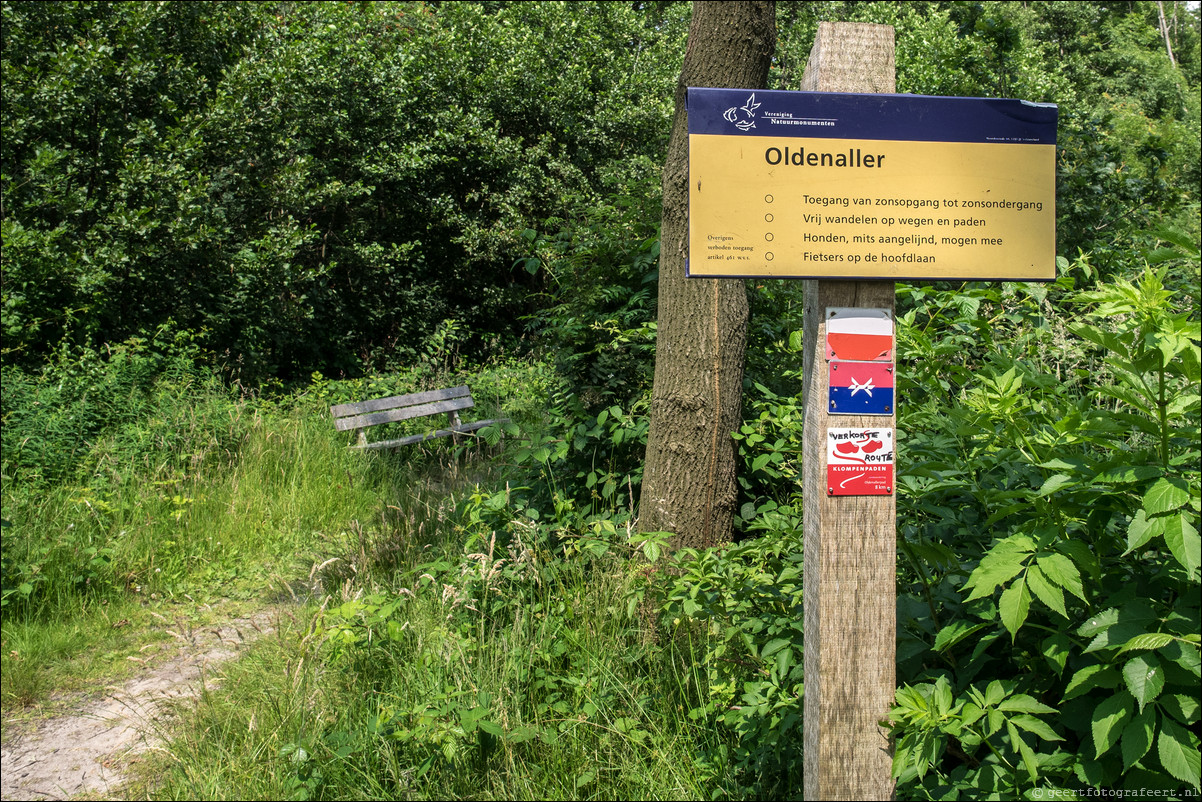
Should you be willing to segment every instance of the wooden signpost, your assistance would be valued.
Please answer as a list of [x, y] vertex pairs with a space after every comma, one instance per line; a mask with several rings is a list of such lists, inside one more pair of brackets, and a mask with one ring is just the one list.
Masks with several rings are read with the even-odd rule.
[[[805, 320], [803, 371], [805, 410], [802, 463], [805, 539], [804, 585], [805, 623], [805, 799], [888, 799], [893, 796], [892, 760], [887, 733], [878, 723], [888, 716], [896, 686], [897, 620], [896, 561], [897, 498], [895, 494], [844, 497], [827, 494], [828, 375], [824, 357], [827, 307], [854, 307], [893, 310], [894, 283], [890, 281], [809, 281], [805, 281]], [[893, 28], [889, 26], [821, 23], [801, 84], [803, 92], [894, 92]], [[886, 420], [839, 416], [838, 426], [893, 427], [897, 411]]]
[[805, 679], [804, 712], [804, 799], [888, 799], [892, 797], [891, 749], [882, 724], [894, 700], [896, 636], [896, 496], [894, 484], [895, 400], [894, 279], [1051, 280], [1055, 274], [1055, 106], [1017, 101], [895, 95], [894, 28], [874, 24], [821, 23], [798, 93], [715, 89], [689, 89], [690, 205], [689, 276], [743, 276], [804, 278], [804, 426], [803, 440]]
[[[804, 799], [884, 800], [892, 798], [891, 757], [887, 733], [878, 723], [885, 719], [894, 701], [896, 640], [896, 494], [837, 497], [827, 492], [827, 429], [832, 421], [827, 408], [829, 373], [825, 370], [826, 310], [829, 306], [894, 310], [895, 284], [889, 281], [808, 281], [804, 283], [803, 373], [805, 410], [803, 439], [805, 692], [804, 699]], [[802, 91], [894, 93], [895, 89], [894, 29], [883, 25], [821, 23], [802, 81]], [[894, 427], [895, 411], [886, 419], [864, 417], [838, 418], [839, 427]]]

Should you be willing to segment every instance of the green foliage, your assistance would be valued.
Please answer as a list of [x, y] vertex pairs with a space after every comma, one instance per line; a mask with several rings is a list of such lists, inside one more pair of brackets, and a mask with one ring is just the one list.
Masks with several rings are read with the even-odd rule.
[[[631, 585], [630, 555], [647, 544], [631, 538], [630, 529], [611, 518], [579, 516], [569, 502], [541, 508], [520, 486], [495, 490], [464, 488], [452, 528], [434, 525], [425, 544], [405, 544], [409, 559], [402, 565], [363, 560], [356, 582], [369, 582], [373, 592], [347, 595], [321, 612], [318, 627], [322, 655], [345, 686], [350, 708], [301, 742], [312, 767], [295, 778], [298, 789], [320, 773], [327, 794], [348, 788], [347, 762], [362, 766], [370, 786], [395, 795], [413, 786], [428, 789], [428, 795], [469, 796], [483, 788], [505, 797], [570, 797], [591, 789], [607, 797], [699, 793], [687, 768], [693, 728], [675, 712], [694, 690], [670, 686], [649, 669], [665, 659], [639, 632], [637, 619], [622, 614], [623, 599]], [[386, 540], [401, 535], [385, 526], [372, 535]], [[424, 517], [418, 504], [396, 520]], [[341, 759], [332, 745], [343, 744]], [[372, 687], [366, 698], [357, 689]]]
[[[1038, 783], [1044, 768], [1062, 767], [1068, 756], [1058, 751], [1051, 755], [1036, 751], [1031, 744], [1063, 742], [1042, 716], [1056, 711], [1027, 694], [1013, 693], [1013, 684], [994, 680], [983, 690], [974, 685], [956, 697], [946, 676], [941, 676], [936, 682], [902, 687], [897, 694], [897, 706], [889, 712], [896, 727], [906, 733], [895, 746], [893, 771], [901, 784], [923, 780], [932, 767], [938, 767], [950, 747], [959, 759], [985, 767], [972, 773], [964, 767], [954, 772], [949, 784], [959, 796], [986, 797], [997, 794], [1009, 795], [1009, 789], [1027, 782]], [[987, 756], [983, 762], [978, 754]]]
[[378, 365], [414, 360], [413, 347], [449, 318], [471, 331], [476, 352], [495, 337], [509, 338], [542, 280], [512, 266], [523, 245], [518, 233], [536, 221], [581, 218], [607, 188], [607, 176], [646, 172], [664, 145], [674, 71], [667, 53], [680, 46], [683, 30], [680, 11], [649, 15], [623, 4], [307, 4], [279, 7], [256, 4], [131, 6], [96, 3], [4, 4], [4, 328], [7, 348], [32, 363], [65, 334], [120, 339], [173, 317], [180, 327], [200, 332], [204, 346], [244, 379], [357, 371], [365, 359]]
[[717, 750], [701, 754], [700, 765], [721, 776], [718, 766], [734, 769], [724, 788], [731, 796], [773, 799], [792, 793], [801, 784], [802, 758], [803, 634], [802, 629], [802, 535], [799, 509], [771, 504], [760, 510], [753, 529], [766, 537], [702, 552], [686, 549], [676, 553], [655, 582], [631, 598], [638, 604], [647, 592], [657, 597], [665, 630], [677, 637], [695, 637], [704, 651], [703, 664], [707, 673], [704, 698], [687, 715], [716, 728], [724, 736]]
[[541, 276], [548, 287], [543, 309], [528, 319], [528, 328], [555, 359], [557, 368], [590, 409], [604, 403], [628, 403], [649, 391], [653, 366], [658, 268], [659, 167], [648, 160], [629, 164], [625, 173], [605, 176], [607, 194], [579, 219], [549, 219], [546, 224], [552, 231], [543, 235], [530, 228], [521, 233], [531, 254], [518, 262], [527, 272]]
[[[89, 477], [103, 470], [104, 461], [116, 464], [119, 471], [134, 458], [141, 457], [151, 442], [171, 453], [200, 446], [184, 442], [185, 437], [199, 433], [179, 424], [192, 403], [202, 397], [225, 393], [211, 373], [196, 366], [198, 354], [188, 335], [173, 335], [163, 327], [151, 337], [133, 337], [100, 349], [72, 347], [64, 342], [43, 369], [35, 374], [7, 364], [3, 368], [4, 397], [2, 430], [5, 476], [13, 481], [46, 486], [74, 480], [87, 483]], [[219, 428], [210, 435], [221, 439]], [[214, 447], [227, 445], [218, 438]]]
[[[754, 387], [757, 394], [745, 399], [744, 420], [739, 432], [731, 433], [737, 443], [742, 464], [738, 479], [745, 501], [741, 504], [735, 526], [741, 531], [758, 526], [757, 520], [764, 512], [776, 509], [778, 504], [786, 504], [800, 482], [799, 458], [802, 445], [803, 407], [801, 396], [781, 397], [757, 382]], [[800, 372], [785, 372], [786, 376], [800, 385]], [[799, 331], [795, 339], [800, 340]]]
[[230, 449], [237, 449], [247, 433], [239, 403], [208, 371], [195, 367], [195, 349], [186, 336], [171, 337], [161, 329], [153, 339], [133, 338], [100, 351], [62, 346], [42, 372], [33, 375], [7, 364], [3, 371], [3, 486], [5, 501], [2, 602], [6, 615], [24, 615], [69, 604], [73, 598], [95, 599], [133, 582], [134, 571], [119, 559], [129, 544], [120, 542], [140, 517], [138, 483], [147, 482], [160, 513], [165, 503], [177, 522], [192, 498], [186, 496], [185, 479], [202, 465], [224, 464]]
[[[523, 318], [579, 386], [596, 388], [585, 404], [628, 403], [646, 382], [654, 306], [658, 175], [687, 15], [684, 5], [595, 3], [451, 3], [140, 5], [81, 3], [3, 5], [3, 299], [0, 314], [9, 359], [34, 368], [59, 341], [120, 341], [174, 319], [234, 376], [300, 378], [317, 369], [330, 376], [409, 364], [423, 357], [417, 349], [449, 319], [463, 326], [462, 354], [513, 345]], [[891, 24], [897, 29], [899, 90], [929, 94], [1012, 95], [1061, 104], [1058, 213], [1061, 252], [1090, 251], [1106, 276], [1132, 232], [1198, 198], [1197, 13], [1171, 4], [1177, 68], [1168, 60], [1158, 33], [1156, 3], [781, 3], [773, 88], [795, 88], [818, 21], [840, 19]], [[755, 360], [796, 326], [791, 291], [768, 286], [754, 294], [750, 364], [756, 380], [780, 394], [771, 367]]]
[[[1133, 280], [1122, 279], [1059, 299], [1052, 293], [971, 288], [953, 294], [910, 287], [899, 327], [899, 353], [911, 355], [904, 388], [902, 458], [908, 466], [899, 481], [900, 548], [907, 561], [910, 591], [899, 598], [901, 687], [893, 717], [900, 794], [919, 798], [997, 794], [1015, 797], [1039, 788], [1134, 787], [1175, 789], [1197, 784], [1194, 705], [1178, 703], [1197, 684], [1199, 659], [1199, 340], [1197, 296], [1166, 284], [1167, 268], [1147, 268]], [[1038, 723], [982, 713], [1011, 695], [1038, 701]], [[1062, 271], [1061, 287], [1068, 287], [1083, 261]], [[987, 343], [1008, 342], [1004, 354]]]

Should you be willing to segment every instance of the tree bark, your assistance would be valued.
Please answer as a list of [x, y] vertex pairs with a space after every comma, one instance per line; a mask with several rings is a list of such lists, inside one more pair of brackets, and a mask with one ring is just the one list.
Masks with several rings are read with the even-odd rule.
[[685, 262], [688, 256], [688, 151], [686, 87], [764, 88], [775, 43], [775, 3], [756, 0], [749, 2], [695, 2], [682, 69], [675, 93], [675, 114], [664, 172], [656, 362], [650, 424], [639, 513], [639, 530], [673, 532], [672, 546], [702, 548], [728, 541], [737, 498], [736, 453], [731, 435], [739, 426], [748, 305], [744, 280], [685, 278]]

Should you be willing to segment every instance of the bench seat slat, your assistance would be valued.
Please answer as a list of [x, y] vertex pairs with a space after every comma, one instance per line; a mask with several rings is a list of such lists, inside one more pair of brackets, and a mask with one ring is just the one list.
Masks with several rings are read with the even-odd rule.
[[[465, 423], [460, 422], [458, 410], [472, 408], [474, 404], [469, 386], [463, 386], [330, 406], [336, 431], [358, 430], [358, 443], [351, 446], [356, 449], [379, 449], [394, 448], [437, 438], [471, 433], [490, 425], [510, 422], [509, 417]], [[366, 429], [376, 425], [441, 414], [449, 413], [448, 428], [380, 442], [366, 442]]]
[[446, 429], [437, 430], [426, 434], [413, 435], [397, 439], [356, 445], [351, 447], [358, 449], [378, 449], [398, 447], [437, 438], [449, 436], [453, 434], [465, 434], [485, 427], [491, 424], [509, 422], [508, 418], [497, 419], [475, 422]]
[[473, 399], [468, 398], [455, 398], [380, 412], [376, 412], [335, 420], [335, 428], [340, 431], [405, 420], [417, 417], [469, 408], [474, 406]]
[[330, 408], [332, 416], [338, 418], [354, 415], [361, 415], [374, 412], [456, 398], [470, 398], [470, 390], [466, 385], [452, 388], [428, 391], [365, 401], [335, 405]]

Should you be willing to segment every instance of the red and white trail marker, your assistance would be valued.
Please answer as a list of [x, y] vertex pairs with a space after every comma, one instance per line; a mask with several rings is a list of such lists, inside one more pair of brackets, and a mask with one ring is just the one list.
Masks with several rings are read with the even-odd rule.
[[879, 308], [830, 307], [826, 308], [826, 360], [869, 361], [893, 361], [894, 349], [894, 323], [891, 310]]

